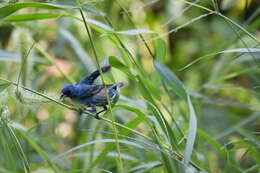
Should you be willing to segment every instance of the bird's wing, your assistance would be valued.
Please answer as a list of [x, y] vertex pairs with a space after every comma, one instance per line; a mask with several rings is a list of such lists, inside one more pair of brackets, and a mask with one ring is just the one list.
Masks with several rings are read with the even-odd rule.
[[[79, 98], [86, 98], [91, 97], [95, 95], [101, 93], [99, 94], [103, 94], [105, 95], [104, 87], [105, 89], [104, 85], [89, 85], [79, 84], [78, 86], [80, 87], [79, 92], [80, 90], [79, 94]], [[106, 84], [106, 88], [109, 90], [113, 85], [114, 84]]]
[[101, 85], [90, 85], [78, 84], [79, 90], [79, 98], [87, 98], [92, 96], [100, 92], [103, 88], [103, 86]]
[[[83, 84], [92, 85], [95, 79], [99, 76], [100, 76], [100, 72], [101, 71], [97, 70], [92, 73], [88, 75], [79, 82], [79, 84]], [[111, 68], [111, 66], [105, 66], [101, 68], [101, 69], [103, 73], [108, 72]]]

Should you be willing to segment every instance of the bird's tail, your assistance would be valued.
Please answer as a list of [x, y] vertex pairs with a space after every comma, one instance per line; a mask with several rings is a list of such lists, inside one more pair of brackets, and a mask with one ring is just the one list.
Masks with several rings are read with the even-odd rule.
[[110, 89], [111, 90], [118, 90], [116, 89], [120, 88], [124, 86], [124, 83], [123, 82], [119, 82], [119, 83], [113, 85]]
[[[107, 66], [105, 66], [101, 68], [101, 69], [103, 73], [108, 72], [111, 68], [111, 66], [109, 65]], [[98, 70], [97, 69], [97, 71], [98, 71]]]
[[115, 85], [120, 88], [124, 86], [124, 83], [122, 82], [120, 82]]

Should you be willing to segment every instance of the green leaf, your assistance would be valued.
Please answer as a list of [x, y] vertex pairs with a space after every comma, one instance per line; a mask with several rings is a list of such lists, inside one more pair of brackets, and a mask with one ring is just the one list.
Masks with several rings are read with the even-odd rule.
[[185, 89], [182, 83], [177, 77], [177, 76], [170, 71], [166, 66], [157, 61], [154, 62], [155, 68], [156, 70], [161, 77], [166, 83], [166, 84], [170, 86], [178, 96], [186, 100], [187, 98], [187, 94]]
[[[134, 123], [138, 123], [138, 124], [142, 122], [145, 122], [149, 125], [150, 122], [147, 117], [140, 109], [126, 105], [115, 105], [115, 107], [121, 108], [129, 111], [134, 113], [140, 117], [141, 118], [139, 118], [135, 120], [139, 120]], [[126, 129], [122, 129], [121, 131], [120, 129], [120, 133], [125, 134], [127, 130]]]
[[[21, 3], [9, 4], [1, 8], [0, 9], [0, 20], [1, 20], [12, 14], [21, 9], [26, 8], [37, 8], [51, 10], [59, 10], [74, 9], [78, 9], [78, 7], [76, 6], [71, 5], [67, 5], [48, 3], [28, 2], [25, 2], [27, 3]], [[83, 10], [92, 14], [97, 15], [101, 15], [102, 13], [89, 6], [85, 4], [81, 6]]]
[[191, 157], [195, 141], [196, 136], [197, 124], [197, 120], [195, 112], [189, 95], [188, 95], [187, 99], [188, 99], [189, 112], [190, 116], [189, 127], [187, 141], [185, 149], [184, 159], [184, 163], [187, 164], [190, 162]]
[[76, 7], [65, 5], [61, 5], [46, 3], [29, 2], [27, 3], [20, 3], [10, 4], [5, 6], [1, 8], [0, 9], [0, 20], [3, 19], [8, 16], [17, 11], [21, 9], [30, 7], [34, 8], [38, 8], [52, 10], [69, 9], [75, 8]]
[[26, 21], [41, 20], [54, 18], [63, 17], [71, 17], [71, 15], [58, 14], [46, 13], [35, 13], [33, 14], [21, 14], [13, 15], [9, 16], [4, 19], [5, 22], [17, 22]]
[[132, 79], [135, 79], [135, 77], [130, 71], [129, 67], [125, 65], [121, 62], [120, 62], [119, 58], [118, 58], [114, 56], [109, 56], [109, 64], [114, 67], [118, 69], [124, 73], [129, 77]]
[[0, 85], [0, 93], [11, 85], [11, 83], [3, 83], [1, 84]]
[[159, 39], [157, 40], [156, 41], [156, 54], [155, 56], [156, 60], [162, 63], [165, 61], [166, 51], [166, 44], [164, 40], [160, 39]]

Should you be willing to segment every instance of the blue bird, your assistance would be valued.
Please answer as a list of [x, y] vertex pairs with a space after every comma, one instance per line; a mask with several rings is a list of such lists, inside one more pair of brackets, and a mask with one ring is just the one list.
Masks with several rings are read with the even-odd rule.
[[[61, 92], [62, 92], [60, 99], [63, 101], [65, 97], [68, 97], [73, 100], [85, 105], [86, 107], [91, 109], [87, 111], [89, 111], [94, 113], [95, 111], [96, 115], [96, 118], [99, 119], [99, 114], [107, 110], [108, 101], [106, 95], [105, 89], [106, 87], [109, 99], [109, 100], [112, 105], [116, 103], [118, 100], [120, 94], [119, 89], [120, 88], [124, 85], [122, 82], [115, 84], [97, 85], [93, 85], [93, 81], [94, 82], [96, 78], [100, 76], [100, 74], [99, 70], [97, 70], [84, 78], [78, 83], [74, 85], [68, 85], [63, 88]], [[108, 72], [111, 68], [111, 66], [106, 66], [101, 68], [101, 69], [103, 73]], [[100, 111], [96, 113], [96, 109], [96, 106], [101, 107], [104, 109]]]

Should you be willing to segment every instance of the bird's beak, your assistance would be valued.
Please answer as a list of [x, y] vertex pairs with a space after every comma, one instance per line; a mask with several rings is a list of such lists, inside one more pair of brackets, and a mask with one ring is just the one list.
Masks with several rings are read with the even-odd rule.
[[65, 94], [62, 94], [60, 98], [60, 101], [64, 101], [64, 100], [66, 96]]

